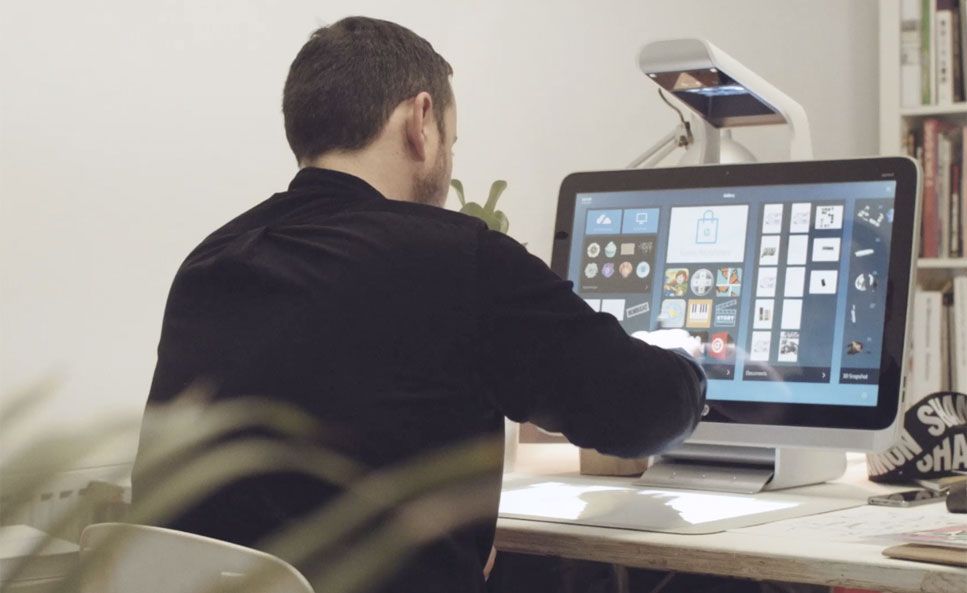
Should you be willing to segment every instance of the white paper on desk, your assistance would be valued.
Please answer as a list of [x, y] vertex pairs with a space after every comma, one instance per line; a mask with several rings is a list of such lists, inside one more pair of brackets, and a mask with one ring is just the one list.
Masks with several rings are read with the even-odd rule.
[[609, 480], [569, 477], [514, 476], [505, 476], [500, 503], [499, 516], [506, 518], [683, 534], [709, 534], [760, 523], [849, 507], [857, 503], [848, 500], [801, 496], [770, 492], [751, 495], [648, 488], [634, 485], [628, 480]]
[[963, 516], [946, 512], [943, 502], [910, 508], [895, 508], [867, 505], [834, 512], [786, 520], [733, 530], [739, 533], [844, 542], [871, 541], [893, 542], [893, 534], [964, 524]]

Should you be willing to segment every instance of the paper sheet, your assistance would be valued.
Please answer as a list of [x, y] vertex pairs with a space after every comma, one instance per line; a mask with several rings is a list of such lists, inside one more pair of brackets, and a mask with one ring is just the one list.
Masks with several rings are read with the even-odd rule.
[[753, 495], [665, 489], [637, 486], [626, 480], [604, 480], [596, 478], [529, 476], [511, 474], [505, 476], [499, 511], [501, 518], [533, 520], [602, 527], [684, 534], [710, 534], [746, 526], [818, 513], [824, 513], [853, 506], [858, 502], [847, 499], [797, 495], [777, 492], [766, 492]]
[[892, 534], [965, 524], [965, 515], [947, 512], [942, 501], [921, 506], [906, 508], [895, 508], [867, 505], [823, 514], [791, 519], [750, 527], [731, 530], [738, 533], [845, 542], [864, 541], [868, 543], [872, 540], [887, 542], [893, 542]]

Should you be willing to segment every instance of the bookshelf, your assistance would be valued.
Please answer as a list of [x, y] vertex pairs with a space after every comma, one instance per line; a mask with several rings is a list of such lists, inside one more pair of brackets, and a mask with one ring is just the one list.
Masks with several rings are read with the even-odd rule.
[[[909, 130], [919, 127], [925, 118], [935, 118], [960, 126], [967, 126], [967, 102], [955, 102], [907, 107], [901, 106], [901, 79], [900, 66], [901, 44], [901, 0], [879, 0], [879, 62], [880, 84], [879, 119], [879, 150], [882, 155], [905, 155], [903, 139]], [[919, 258], [917, 264], [918, 287], [935, 289], [941, 287], [956, 275], [967, 274], [967, 257], [940, 257], [936, 258]]]
[[939, 116], [947, 116], [963, 114], [967, 114], [967, 103], [953, 103], [941, 105], [928, 105], [916, 107], [906, 107], [900, 108], [899, 115], [902, 118], [909, 118]]
[[[916, 291], [912, 300], [913, 323], [905, 399], [908, 408], [927, 394], [948, 389], [967, 393], [967, 256], [967, 234], [967, 207], [965, 177], [967, 170], [967, 100], [956, 100], [967, 96], [967, 38], [967, 0], [879, 0], [879, 63], [880, 85], [879, 110], [879, 148], [882, 155], [904, 155], [911, 145], [928, 168], [924, 175], [924, 211], [933, 215], [924, 226], [923, 249], [935, 257], [920, 257], [916, 262]], [[924, 93], [923, 67], [930, 68], [931, 87]], [[927, 93], [935, 104], [910, 105]], [[901, 22], [908, 22], [907, 36], [901, 35]], [[926, 11], [930, 28], [927, 32], [922, 25]], [[953, 226], [959, 218], [959, 238]]]
[[959, 257], [961, 258], [922, 258], [918, 259], [918, 267], [924, 269], [947, 270], [967, 270], [967, 258]]

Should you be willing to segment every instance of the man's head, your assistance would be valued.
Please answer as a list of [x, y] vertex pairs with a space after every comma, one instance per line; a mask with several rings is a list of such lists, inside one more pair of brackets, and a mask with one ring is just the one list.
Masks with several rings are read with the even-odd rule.
[[453, 70], [428, 42], [409, 30], [393, 23], [362, 17], [350, 17], [314, 32], [292, 63], [284, 89], [283, 110], [287, 138], [300, 166], [333, 166], [361, 176], [392, 198], [442, 205], [445, 199], [452, 169], [451, 152], [456, 130], [455, 104], [449, 79]]

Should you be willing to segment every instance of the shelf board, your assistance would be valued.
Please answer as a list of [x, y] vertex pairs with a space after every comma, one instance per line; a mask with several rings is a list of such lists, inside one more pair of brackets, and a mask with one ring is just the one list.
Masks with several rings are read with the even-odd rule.
[[967, 269], [967, 258], [922, 258], [918, 259], [918, 269]]
[[957, 103], [936, 105], [929, 105], [914, 107], [905, 107], [900, 109], [901, 116], [913, 117], [967, 114], [967, 102], [961, 102]]

